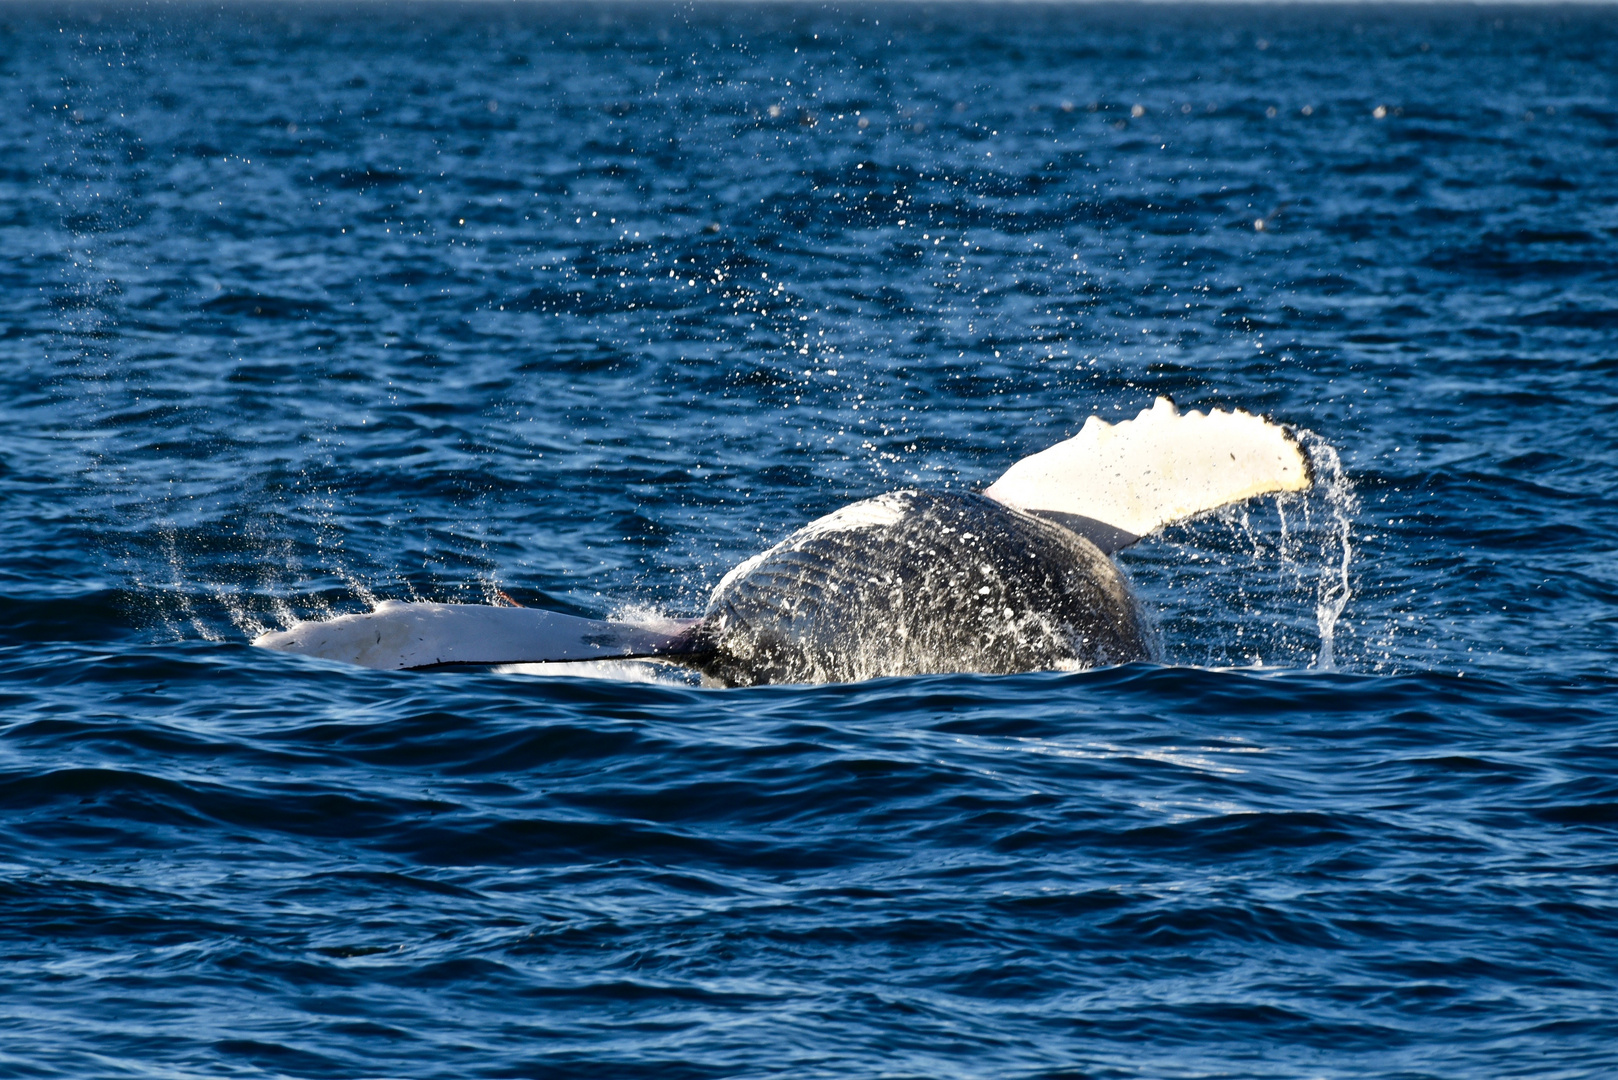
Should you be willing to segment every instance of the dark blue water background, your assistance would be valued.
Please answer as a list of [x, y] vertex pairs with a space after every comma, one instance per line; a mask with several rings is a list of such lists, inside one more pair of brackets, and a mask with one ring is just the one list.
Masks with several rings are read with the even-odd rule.
[[[460, 6], [0, 7], [0, 1073], [17, 1076], [468, 1077], [1596, 1077], [1618, 1073], [1618, 508], [1618, 15], [1612, 8]], [[696, 613], [722, 571], [817, 514], [900, 485], [977, 486], [1097, 413], [1125, 417], [1163, 392], [1185, 407], [1247, 406], [1310, 430], [1321, 486], [1174, 529], [1121, 557], [1159, 627], [1164, 663], [1093, 672], [716, 691], [648, 667], [566, 678], [530, 673], [380, 674], [249, 649], [254, 632], [383, 598], [488, 599], [495, 590], [574, 614]]]

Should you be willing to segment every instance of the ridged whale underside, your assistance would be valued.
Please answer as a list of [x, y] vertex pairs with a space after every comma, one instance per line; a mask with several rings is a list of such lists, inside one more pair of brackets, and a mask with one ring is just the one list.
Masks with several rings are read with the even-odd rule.
[[726, 685], [860, 680], [882, 676], [956, 672], [1008, 673], [1053, 668], [1081, 668], [1147, 658], [1149, 650], [1136, 604], [1115, 565], [1094, 544], [1066, 529], [973, 493], [902, 491], [857, 503], [813, 523], [726, 575], [694, 635], [701, 660], [687, 660]]

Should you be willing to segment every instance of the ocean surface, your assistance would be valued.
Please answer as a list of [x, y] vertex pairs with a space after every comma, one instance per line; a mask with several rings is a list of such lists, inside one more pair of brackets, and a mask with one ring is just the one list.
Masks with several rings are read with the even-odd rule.
[[[1618, 1074], [1618, 7], [359, 4], [0, 6], [0, 1075], [22, 1077], [1572, 1078]], [[720, 690], [658, 665], [385, 674], [250, 648], [256, 633], [393, 599], [515, 600], [587, 617], [699, 614], [723, 572], [821, 513], [898, 487], [977, 488], [1085, 422], [1131, 416], [1165, 394], [1184, 408], [1247, 407], [1299, 428], [1320, 481], [1308, 496], [1261, 500], [1170, 529], [1118, 557], [1153, 621], [1161, 662], [1098, 670]]]

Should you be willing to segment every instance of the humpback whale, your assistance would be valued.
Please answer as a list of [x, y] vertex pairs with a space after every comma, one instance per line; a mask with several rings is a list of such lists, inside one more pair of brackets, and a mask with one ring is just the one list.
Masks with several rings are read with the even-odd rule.
[[1181, 413], [1162, 397], [1132, 419], [1111, 425], [1092, 415], [1076, 436], [1017, 462], [982, 493], [906, 489], [853, 503], [805, 526], [723, 576], [702, 616], [653, 628], [528, 608], [384, 601], [372, 612], [304, 622], [255, 638], [258, 646], [384, 669], [640, 658], [682, 664], [721, 685], [852, 681], [881, 676], [958, 672], [1009, 673], [1045, 669], [1078, 669], [1152, 658], [1147, 622], [1111, 555], [1168, 524], [1259, 495], [1308, 489], [1312, 481], [1308, 461], [1293, 436], [1280, 425], [1240, 410]]

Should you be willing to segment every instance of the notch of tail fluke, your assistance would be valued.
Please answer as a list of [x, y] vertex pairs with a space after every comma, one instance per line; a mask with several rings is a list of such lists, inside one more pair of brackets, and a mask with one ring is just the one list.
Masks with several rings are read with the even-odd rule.
[[1309, 465], [1298, 443], [1280, 426], [1243, 410], [1179, 413], [1169, 398], [1158, 397], [1152, 407], [1114, 425], [1091, 415], [1077, 436], [1016, 462], [984, 494], [1016, 509], [1052, 517], [1089, 537], [1108, 553], [1122, 548], [1164, 526], [1228, 504], [1270, 493], [1306, 490], [1311, 484]]

